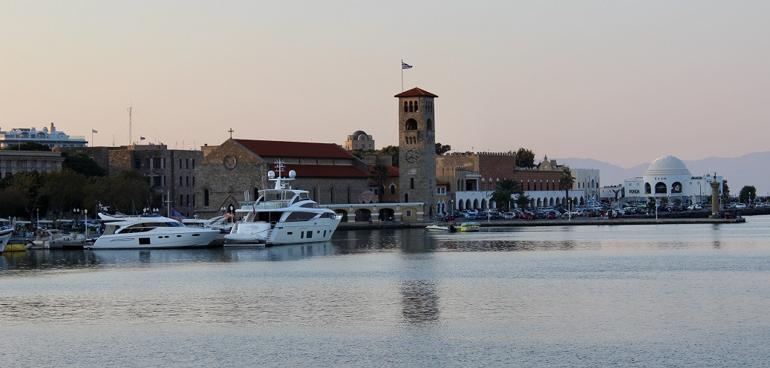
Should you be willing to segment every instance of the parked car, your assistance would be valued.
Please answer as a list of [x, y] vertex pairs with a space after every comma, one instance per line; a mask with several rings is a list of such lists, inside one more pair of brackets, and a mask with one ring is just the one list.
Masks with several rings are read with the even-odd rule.
[[507, 220], [514, 219], [516, 218], [516, 214], [513, 212], [505, 212], [501, 214], [502, 218]]

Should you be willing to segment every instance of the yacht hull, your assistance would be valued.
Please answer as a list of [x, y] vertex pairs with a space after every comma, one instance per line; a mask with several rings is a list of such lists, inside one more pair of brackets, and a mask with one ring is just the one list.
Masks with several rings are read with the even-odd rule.
[[108, 235], [101, 236], [95, 241], [93, 245], [86, 247], [92, 249], [158, 249], [181, 248], [195, 248], [208, 246], [217, 239], [219, 231], [201, 229], [200, 231], [194, 231], [179, 233], [136, 233]]
[[4, 230], [0, 231], [0, 253], [4, 252], [5, 250], [5, 246], [8, 245], [8, 241], [11, 240], [11, 235], [13, 235], [13, 231], [9, 229], [8, 230]]
[[265, 244], [266, 246], [323, 242], [330, 240], [341, 219], [315, 219], [315, 220], [299, 222], [283, 222], [270, 229], [270, 224], [257, 222], [253, 223], [239, 224], [225, 237], [226, 241], [225, 246], [236, 246], [246, 244]]

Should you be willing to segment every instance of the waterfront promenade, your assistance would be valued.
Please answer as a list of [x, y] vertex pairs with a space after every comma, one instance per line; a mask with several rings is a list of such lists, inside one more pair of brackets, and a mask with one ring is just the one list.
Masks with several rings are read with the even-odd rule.
[[[661, 225], [665, 224], [676, 225], [699, 224], [726, 224], [741, 223], [745, 221], [743, 218], [734, 218], [730, 219], [722, 218], [661, 218], [657, 219], [653, 218], [593, 218], [577, 217], [571, 220], [567, 219], [561, 219], [547, 220], [543, 219], [537, 220], [474, 220], [484, 227], [516, 227], [539, 226], [571, 226], [624, 225]], [[399, 222], [374, 222], [370, 223], [362, 222], [356, 223], [340, 223], [338, 230], [388, 229], [409, 228], [423, 228], [435, 222], [417, 222], [413, 223]], [[456, 223], [466, 222], [466, 220], [460, 219], [456, 219]]]

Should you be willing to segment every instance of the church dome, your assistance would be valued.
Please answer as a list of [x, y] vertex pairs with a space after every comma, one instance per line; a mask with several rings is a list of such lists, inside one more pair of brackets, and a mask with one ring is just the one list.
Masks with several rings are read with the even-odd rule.
[[671, 155], [660, 157], [653, 161], [648, 168], [645, 174], [647, 176], [690, 176], [691, 174], [684, 163], [678, 158]]

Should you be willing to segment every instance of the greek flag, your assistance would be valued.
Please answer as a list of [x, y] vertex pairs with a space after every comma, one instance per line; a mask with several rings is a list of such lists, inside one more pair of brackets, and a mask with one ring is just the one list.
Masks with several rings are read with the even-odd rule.
[[413, 66], [406, 63], [402, 60], [401, 62], [401, 66], [402, 70], [406, 69], [410, 69], [414, 67]]
[[94, 129], [92, 129], [92, 133], [94, 134], [98, 133], [98, 131]]

